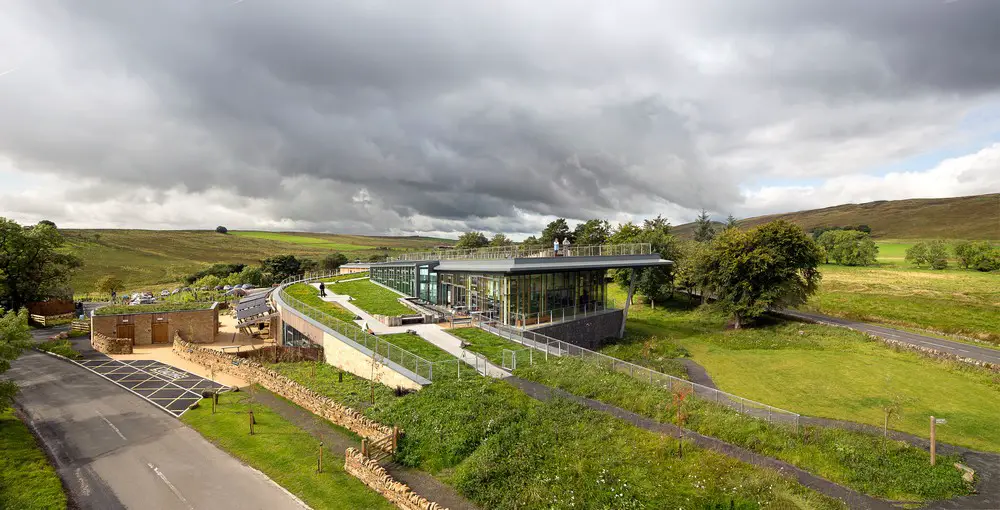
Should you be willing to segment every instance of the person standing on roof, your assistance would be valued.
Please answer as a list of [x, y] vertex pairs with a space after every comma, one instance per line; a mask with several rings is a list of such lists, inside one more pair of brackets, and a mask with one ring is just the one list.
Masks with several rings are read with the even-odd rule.
[[319, 293], [321, 297], [326, 297], [325, 288], [325, 284], [322, 282], [320, 282], [319, 285]]

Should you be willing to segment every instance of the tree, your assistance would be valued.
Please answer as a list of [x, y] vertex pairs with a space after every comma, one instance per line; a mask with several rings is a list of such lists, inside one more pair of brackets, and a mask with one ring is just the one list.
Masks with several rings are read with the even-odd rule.
[[336, 270], [341, 266], [348, 263], [347, 257], [341, 253], [333, 253], [325, 256], [320, 262], [320, 266], [324, 271], [331, 272]]
[[714, 237], [716, 233], [710, 217], [705, 209], [702, 209], [701, 212], [695, 221], [696, 227], [695, 225], [694, 239], [699, 242], [704, 242], [711, 241]]
[[191, 284], [207, 275], [213, 275], [221, 279], [226, 278], [231, 274], [241, 272], [247, 265], [240, 263], [215, 263], [207, 268], [192, 274], [186, 276], [185, 280], [187, 284]]
[[195, 281], [192, 285], [196, 288], [205, 288], [210, 290], [222, 284], [222, 279], [217, 276], [213, 275], [207, 275]]
[[11, 220], [0, 218], [0, 301], [5, 300], [11, 304], [11, 309], [18, 310], [29, 302], [41, 300], [56, 294], [60, 288], [64, 288], [69, 276], [83, 264], [78, 257], [59, 251], [65, 243], [61, 233], [51, 225], [43, 223], [30, 227], [23, 227]]
[[696, 292], [700, 295], [703, 303], [712, 292], [709, 285], [708, 267], [711, 259], [712, 250], [709, 244], [692, 241], [684, 241], [679, 244], [679, 252], [674, 269], [675, 277], [675, 285], [682, 290], [686, 291], [690, 297]]
[[228, 233], [228, 229], [224, 226], [217, 226], [215, 230], [217, 233], [222, 234], [226, 234]]
[[[30, 346], [31, 336], [28, 321], [28, 315], [26, 309], [22, 309], [17, 313], [0, 309], [0, 375], [10, 369], [10, 363], [20, 355], [22, 351]], [[5, 411], [8, 407], [17, 391], [17, 385], [12, 381], [5, 379], [0, 379], [0, 412]]]
[[124, 282], [119, 278], [113, 275], [105, 275], [97, 281], [96, 286], [99, 291], [108, 294], [115, 294], [124, 289]]
[[580, 245], [602, 245], [608, 242], [611, 232], [611, 228], [610, 224], [607, 220], [591, 219], [577, 225], [573, 233], [573, 243]]
[[513, 241], [508, 238], [505, 234], [501, 233], [497, 233], [489, 240], [489, 246], [494, 247], [500, 247], [513, 245]]
[[954, 251], [959, 264], [966, 269], [970, 268], [981, 271], [991, 271], [1000, 269], [1000, 247], [995, 247], [988, 241], [980, 241], [974, 242], [962, 241], [955, 244]]
[[269, 286], [273, 283], [269, 277], [258, 267], [246, 266], [239, 274], [239, 283], [250, 284], [256, 287], [265, 287]]
[[53, 221], [49, 220], [41, 220], [38, 225], [47, 225], [57, 230], [57, 226]]
[[935, 240], [928, 243], [927, 256], [928, 261], [932, 269], [939, 270], [947, 268], [948, 264], [948, 258], [949, 252], [947, 244], [943, 241], [939, 240]]
[[559, 218], [549, 223], [541, 233], [540, 240], [543, 246], [551, 247], [557, 240], [561, 242], [568, 240], [573, 244], [577, 244], [567, 222], [565, 218]]
[[483, 233], [478, 231], [471, 231], [465, 233], [460, 236], [455, 246], [456, 249], [475, 249], [485, 247], [489, 244], [489, 241]]
[[738, 221], [736, 217], [735, 217], [731, 214], [729, 214], [724, 229], [738, 228]]
[[817, 243], [823, 248], [824, 258], [827, 263], [831, 258], [838, 264], [850, 266], [864, 266], [876, 264], [878, 252], [878, 247], [868, 234], [857, 230], [829, 230], [820, 235]]
[[915, 265], [919, 266], [927, 264], [929, 260], [928, 257], [928, 247], [926, 242], [918, 242], [906, 250], [905, 255], [905, 260]]
[[269, 275], [273, 282], [280, 282], [292, 276], [300, 276], [302, 273], [301, 262], [293, 255], [281, 255], [265, 259], [261, 263], [261, 268], [264, 273]]
[[974, 256], [973, 251], [973, 243], [966, 241], [958, 241], [953, 247], [954, 252], [959, 265], [964, 269], [968, 269], [972, 263], [972, 260]]
[[[668, 221], [659, 215], [655, 218], [645, 220], [642, 227], [629, 223], [621, 225], [610, 238], [611, 244], [647, 243], [651, 245], [651, 251], [668, 260], [675, 260], [681, 254], [675, 237], [671, 233], [671, 228]], [[655, 266], [636, 270], [636, 292], [652, 300], [664, 299], [672, 294], [674, 289], [674, 272], [670, 266]], [[631, 277], [631, 270], [624, 269], [614, 271], [613, 277], [618, 284], [624, 287], [628, 285]]]
[[776, 220], [747, 231], [731, 229], [722, 232], [714, 241], [711, 247], [712, 252], [706, 270], [711, 288], [722, 308], [733, 317], [735, 328], [739, 329], [748, 321], [752, 321], [770, 309], [792, 306], [804, 303], [817, 289], [821, 276], [817, 268], [821, 260], [821, 249], [801, 228], [788, 222]]
[[542, 243], [534, 236], [530, 236], [525, 239], [520, 243], [520, 247], [524, 249], [537, 249], [543, 247]]

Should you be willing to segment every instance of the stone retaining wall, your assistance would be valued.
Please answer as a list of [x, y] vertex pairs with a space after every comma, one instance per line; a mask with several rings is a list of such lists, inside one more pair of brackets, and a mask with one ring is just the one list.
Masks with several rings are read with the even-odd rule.
[[381, 466], [376, 461], [365, 458], [356, 448], [347, 448], [345, 455], [345, 470], [382, 495], [391, 503], [404, 510], [448, 510], [448, 509], [417, 494], [407, 485], [397, 481]]
[[193, 362], [220, 373], [225, 373], [261, 386], [287, 399], [309, 411], [335, 424], [348, 429], [362, 437], [374, 441], [381, 440], [393, 433], [393, 429], [369, 418], [357, 411], [311, 390], [287, 377], [276, 372], [253, 360], [239, 358], [232, 355], [186, 342], [178, 336], [174, 338], [173, 351], [183, 359]]
[[91, 334], [91, 346], [99, 352], [107, 354], [133, 354], [133, 349], [132, 340], [127, 338], [111, 338], [99, 333], [95, 332]]

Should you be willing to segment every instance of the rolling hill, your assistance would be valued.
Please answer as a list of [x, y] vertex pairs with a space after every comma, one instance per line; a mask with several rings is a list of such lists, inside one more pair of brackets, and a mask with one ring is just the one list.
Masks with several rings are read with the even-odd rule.
[[[867, 224], [872, 228], [872, 237], [879, 239], [943, 239], [1000, 240], [1000, 193], [962, 197], [934, 199], [915, 199], [888, 201], [878, 201], [860, 204], [847, 204], [826, 208], [748, 218], [739, 221], [740, 227], [751, 227], [774, 220], [781, 219], [800, 225], [807, 231], [817, 227], [841, 226]], [[674, 232], [681, 237], [691, 237], [694, 229], [693, 222], [675, 227]]]
[[128, 289], [152, 290], [156, 286], [167, 286], [178, 282], [186, 275], [217, 262], [256, 264], [264, 258], [285, 254], [317, 259], [334, 252], [344, 253], [349, 259], [364, 259], [372, 254], [395, 250], [430, 249], [437, 245], [454, 244], [453, 240], [418, 237], [387, 237], [288, 232], [231, 231], [227, 234], [219, 234], [213, 231], [171, 231], [106, 229], [94, 230], [63, 229], [63, 233], [67, 241], [67, 250], [83, 259], [84, 265], [69, 282], [77, 293], [93, 292], [95, 282], [104, 275], [112, 274], [122, 278]]

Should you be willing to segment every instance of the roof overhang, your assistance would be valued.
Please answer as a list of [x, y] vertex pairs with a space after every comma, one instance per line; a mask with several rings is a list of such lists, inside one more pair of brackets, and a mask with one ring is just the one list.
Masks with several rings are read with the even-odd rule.
[[661, 259], [659, 254], [642, 255], [603, 256], [585, 257], [560, 257], [524, 258], [473, 260], [449, 260], [441, 261], [433, 270], [440, 272], [464, 272], [518, 274], [524, 274], [592, 270], [626, 268], [638, 268], [673, 265], [672, 261]]

